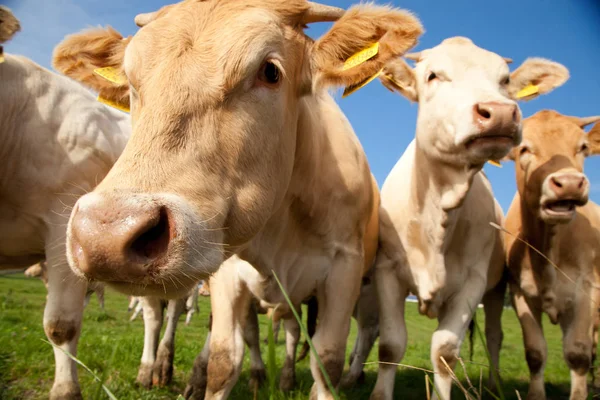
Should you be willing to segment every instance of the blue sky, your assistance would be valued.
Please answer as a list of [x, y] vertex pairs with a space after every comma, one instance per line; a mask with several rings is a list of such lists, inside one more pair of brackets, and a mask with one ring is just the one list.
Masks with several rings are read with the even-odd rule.
[[[554, 109], [566, 115], [587, 116], [600, 115], [600, 0], [511, 0], [476, 2], [469, 0], [396, 0], [378, 3], [391, 4], [413, 11], [421, 20], [426, 30], [415, 50], [433, 47], [447, 37], [460, 35], [469, 37], [478, 45], [514, 60], [513, 69], [530, 56], [544, 57], [560, 62], [570, 69], [571, 79], [563, 86], [550, 94], [521, 105], [524, 116], [529, 116], [541, 109]], [[0, 0], [10, 7], [21, 21], [23, 31], [4, 47], [7, 52], [25, 55], [42, 65], [50, 68], [52, 48], [66, 35], [91, 26], [111, 25], [125, 35], [133, 34], [137, 29], [133, 21], [135, 14], [156, 10], [167, 2], [153, 0]], [[413, 137], [418, 106], [384, 88], [377, 80], [364, 88], [344, 99], [338, 96], [338, 102], [350, 120], [365, 149], [372, 169], [380, 185]], [[502, 169], [491, 166], [484, 167], [492, 182], [495, 194], [506, 212], [515, 191], [513, 164], [505, 163]], [[591, 199], [600, 203], [600, 156], [586, 160], [586, 172], [592, 184]], [[326, 23], [312, 24], [307, 33], [313, 37], [319, 37], [331, 25]], [[322, 0], [328, 4], [347, 8], [355, 1], [341, 0]]]

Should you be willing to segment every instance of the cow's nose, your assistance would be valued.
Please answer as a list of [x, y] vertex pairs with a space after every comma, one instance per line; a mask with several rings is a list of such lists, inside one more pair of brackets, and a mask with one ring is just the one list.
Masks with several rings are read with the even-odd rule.
[[514, 131], [514, 127], [517, 126], [520, 121], [520, 113], [516, 104], [507, 104], [495, 102], [483, 102], [475, 104], [473, 111], [473, 118], [476, 125], [480, 127], [482, 133], [495, 131], [502, 132], [507, 130]]
[[585, 196], [587, 191], [588, 181], [586, 177], [583, 173], [575, 172], [568, 173], [554, 173], [548, 177], [548, 185], [550, 189], [556, 197], [558, 199], [579, 199]]
[[92, 193], [79, 199], [73, 211], [69, 227], [68, 244], [73, 266], [81, 271], [87, 278], [108, 281], [138, 282], [149, 273], [148, 267], [167, 253], [174, 230], [174, 225], [167, 208], [150, 202], [122, 202], [104, 199], [98, 194]]

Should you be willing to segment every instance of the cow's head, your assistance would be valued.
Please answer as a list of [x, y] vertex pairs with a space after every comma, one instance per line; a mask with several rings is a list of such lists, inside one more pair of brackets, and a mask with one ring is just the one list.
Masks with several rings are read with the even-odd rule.
[[582, 130], [587, 125], [600, 121], [600, 116], [582, 118], [565, 116], [550, 110], [543, 110], [524, 120], [522, 144], [511, 151], [507, 157], [515, 161], [517, 187], [521, 198], [528, 210], [533, 216], [551, 224], [569, 222], [575, 214], [576, 206], [584, 205], [588, 202], [589, 182], [583, 171], [584, 160], [588, 155], [600, 154], [600, 123], [596, 124], [588, 134]]
[[[347, 11], [299, 0], [248, 0], [208, 1], [188, 0], [136, 18], [136, 24], [143, 26], [133, 38], [124, 39], [113, 29], [96, 29], [67, 37], [55, 50], [54, 65], [61, 72], [92, 87], [111, 100], [130, 102], [133, 125], [132, 136], [122, 155], [108, 175], [95, 190], [78, 200], [70, 218], [67, 235], [67, 254], [71, 266], [78, 275], [109, 282], [123, 291], [173, 295], [182, 293], [217, 269], [226, 254], [246, 244], [264, 225], [281, 203], [289, 185], [294, 167], [299, 114], [310, 102], [308, 97], [323, 96], [328, 87], [356, 84], [377, 73], [389, 61], [414, 46], [423, 29], [418, 20], [407, 12], [373, 5], [358, 6]], [[354, 68], [342, 69], [345, 59], [376, 42], [380, 45], [376, 56]], [[334, 26], [320, 39], [313, 41], [302, 32], [306, 23], [336, 20]], [[111, 66], [122, 70], [125, 77], [122, 83], [113, 84], [94, 74], [94, 68]]]
[[[471, 40], [459, 36], [445, 40], [438, 46], [407, 57], [417, 61], [415, 68], [411, 68], [400, 58], [388, 64], [381, 79], [385, 86], [402, 94], [410, 100], [419, 103], [416, 139], [421, 149], [434, 158], [461, 168], [473, 166], [479, 168], [488, 160], [497, 160], [505, 156], [509, 150], [521, 141], [521, 112], [516, 103], [517, 98], [527, 94], [526, 100], [548, 92], [564, 83], [569, 77], [567, 69], [559, 64], [541, 59], [529, 59], [513, 72], [509, 72], [508, 64], [510, 60], [474, 45]], [[521, 91], [528, 90], [528, 94]]]
[[1, 45], [9, 40], [21, 29], [19, 20], [15, 17], [11, 10], [4, 6], [0, 5], [0, 56], [2, 52], [2, 47]]

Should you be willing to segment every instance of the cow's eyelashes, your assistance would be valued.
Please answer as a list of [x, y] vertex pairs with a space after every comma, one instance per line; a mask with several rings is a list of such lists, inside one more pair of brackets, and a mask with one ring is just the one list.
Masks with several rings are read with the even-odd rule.
[[281, 80], [281, 76], [282, 74], [278, 66], [272, 61], [265, 61], [262, 65], [259, 71], [258, 75], [258, 79], [263, 82], [270, 85], [277, 85]]

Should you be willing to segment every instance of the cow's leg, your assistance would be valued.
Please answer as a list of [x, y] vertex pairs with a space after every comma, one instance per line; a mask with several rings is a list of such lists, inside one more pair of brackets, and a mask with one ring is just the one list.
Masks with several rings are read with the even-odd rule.
[[77, 399], [82, 399], [78, 381], [76, 365], [63, 351], [77, 356], [77, 345], [81, 330], [84, 299], [86, 293], [87, 283], [74, 275], [68, 266], [64, 252], [64, 243], [62, 246], [53, 241], [48, 241], [53, 244], [46, 247], [48, 290], [47, 300], [44, 312], [43, 323], [45, 332], [49, 340], [59, 348], [54, 348], [55, 364], [55, 379], [50, 394], [50, 400]]
[[595, 314], [597, 307], [593, 304], [592, 296], [590, 296], [590, 289], [586, 283], [583, 288], [579, 288], [576, 295], [575, 303], [571, 308], [562, 312], [560, 316], [560, 323], [563, 334], [563, 351], [566, 362], [570, 370], [571, 380], [571, 387], [570, 400], [581, 400], [586, 399], [588, 394], [587, 385], [587, 376], [592, 364], [592, 357], [593, 351]]
[[251, 295], [245, 283], [240, 280], [235, 259], [224, 262], [217, 273], [210, 279], [211, 301], [213, 316], [209, 359], [207, 369], [207, 377], [206, 400], [226, 399], [237, 381], [241, 370], [245, 347], [243, 337], [251, 300]]
[[399, 264], [386, 256], [383, 252], [379, 252], [375, 266], [375, 278], [379, 310], [379, 327], [380, 331], [379, 354], [379, 366], [376, 384], [370, 398], [372, 400], [391, 400], [393, 396], [395, 377], [397, 365], [402, 359], [406, 350], [407, 338], [407, 333], [404, 313], [405, 305], [405, 300], [409, 290], [400, 283], [396, 270], [400, 268]]
[[[284, 325], [286, 337], [286, 357], [282, 368], [279, 385], [280, 390], [285, 392], [293, 389], [295, 385], [295, 373], [296, 351], [300, 336], [300, 326], [297, 320], [293, 316], [284, 320]], [[300, 316], [301, 314], [301, 307], [296, 307]]]
[[158, 340], [163, 321], [163, 304], [161, 300], [155, 297], [142, 297], [140, 302], [143, 306], [144, 318], [144, 347], [139, 370], [137, 378], [137, 382], [145, 388], [151, 388], [152, 384], [152, 377], [153, 367], [156, 357], [156, 353], [158, 345]]
[[205, 397], [207, 382], [207, 369], [210, 352], [210, 344], [212, 325], [212, 313], [210, 313], [208, 327], [209, 331], [205, 341], [205, 343], [201, 352], [196, 358], [193, 367], [192, 374], [184, 392], [184, 397], [189, 400], [203, 400]]
[[[328, 276], [323, 285], [318, 288], [319, 315], [317, 328], [312, 340], [318, 355], [332, 384], [337, 387], [341, 379], [345, 361], [346, 344], [349, 332], [352, 313], [359, 294], [362, 269], [364, 262], [362, 253], [352, 253], [348, 251], [341, 250], [335, 257]], [[319, 368], [316, 358], [311, 353], [311, 371], [315, 382], [311, 391], [311, 399], [331, 399], [332, 395]]]
[[254, 304], [250, 304], [250, 308], [247, 317], [246, 325], [244, 331], [244, 340], [250, 351], [250, 373], [251, 377], [249, 383], [251, 388], [259, 387], [266, 380], [266, 371], [260, 350], [260, 338], [258, 316]]
[[[431, 348], [431, 360], [435, 374], [434, 383], [436, 390], [433, 396], [434, 400], [438, 398], [450, 399], [452, 380], [449, 368], [453, 370], [458, 360], [460, 347], [475, 311], [483, 296], [485, 289], [485, 278], [478, 275], [468, 278], [460, 291], [441, 307], [439, 315], [439, 325], [432, 337]], [[483, 271], [487, 270], [487, 265], [474, 267], [474, 271]]]
[[375, 277], [371, 276], [366, 284], [364, 278], [360, 296], [356, 306], [356, 319], [358, 327], [358, 333], [354, 348], [350, 358], [350, 370], [344, 378], [342, 382], [342, 386], [349, 387], [353, 385], [362, 377], [364, 377], [364, 364], [379, 334], [379, 310], [375, 282], [371, 280]]
[[198, 312], [198, 290], [195, 286], [191, 294], [187, 299], [186, 302], [186, 306], [187, 312], [185, 324], [186, 326], [189, 325], [189, 324], [194, 313]]
[[[504, 307], [504, 302], [506, 290], [506, 280], [502, 279], [497, 286], [485, 294], [482, 301], [484, 306], [485, 318], [485, 330], [487, 346], [490, 356], [493, 368], [497, 371], [499, 377], [499, 359], [500, 351], [503, 339], [503, 334], [501, 320]], [[492, 368], [489, 370], [488, 387], [492, 390], [496, 390], [497, 387]]]
[[104, 299], [104, 293], [105, 289], [103, 284], [99, 284], [101, 285], [96, 285], [96, 289], [95, 291], [100, 308], [104, 311], [105, 310]]
[[141, 299], [139, 299], [135, 307], [134, 313], [132, 315], [130, 319], [130, 321], [134, 321], [141, 312], [143, 317], [143, 303]]
[[176, 300], [169, 300], [167, 308], [167, 325], [161, 341], [158, 347], [156, 359], [153, 365], [152, 384], [156, 386], [165, 386], [171, 382], [173, 371], [173, 363], [175, 348], [175, 336], [178, 322], [185, 309], [185, 299], [178, 299]]
[[[317, 299], [313, 295], [307, 302], [307, 310], [306, 329], [309, 337], [312, 338], [316, 330], [317, 321], [318, 315], [318, 303]], [[297, 362], [301, 361], [309, 354], [310, 350], [310, 346], [306, 338], [303, 345], [297, 358]]]
[[542, 328], [541, 319], [542, 313], [540, 305], [534, 306], [530, 304], [516, 285], [511, 285], [513, 305], [515, 309], [521, 325], [523, 335], [526, 359], [530, 372], [530, 379], [527, 400], [545, 399], [544, 377], [543, 377], [545, 365], [547, 357], [547, 347]]

